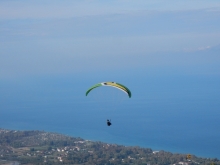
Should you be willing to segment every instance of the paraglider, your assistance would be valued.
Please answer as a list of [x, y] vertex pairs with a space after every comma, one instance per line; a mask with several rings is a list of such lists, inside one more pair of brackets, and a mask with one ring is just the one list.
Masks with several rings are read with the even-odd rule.
[[[114, 82], [103, 82], [101, 83], [95, 84], [95, 85], [89, 88], [86, 92], [86, 96], [94, 89], [98, 87], [105, 86], [113, 87], [118, 89], [122, 91], [127, 94], [130, 99], [131, 97], [131, 91], [125, 86], [121, 84]], [[111, 120], [107, 119], [107, 126], [111, 126], [112, 125]]]

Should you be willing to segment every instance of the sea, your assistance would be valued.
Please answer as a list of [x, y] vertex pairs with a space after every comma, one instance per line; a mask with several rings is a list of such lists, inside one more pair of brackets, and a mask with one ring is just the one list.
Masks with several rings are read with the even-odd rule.
[[[150, 148], [155, 151], [163, 150], [174, 153], [189, 154], [207, 158], [220, 158], [220, 78], [217, 76], [193, 76], [153, 77], [148, 78], [141, 81], [129, 79], [119, 79], [120, 83], [124, 82], [132, 92], [132, 97], [128, 98], [126, 94], [116, 89], [109, 87], [101, 87], [90, 92], [88, 96], [85, 95], [86, 90], [97, 82], [101, 82], [101, 80], [93, 78], [89, 78], [76, 82], [77, 78], [71, 78], [63, 77], [59, 79], [52, 77], [14, 81], [1, 81], [0, 108], [0, 128], [16, 130], [39, 130], [59, 133], [75, 137], [80, 137], [87, 140], [100, 141], [107, 143], [129, 146], [137, 146], [145, 148]], [[108, 127], [106, 123], [107, 118], [111, 120], [112, 126]]]

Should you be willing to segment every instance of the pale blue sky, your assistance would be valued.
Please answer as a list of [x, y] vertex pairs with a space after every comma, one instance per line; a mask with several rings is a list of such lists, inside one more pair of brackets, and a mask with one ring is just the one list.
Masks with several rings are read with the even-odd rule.
[[[120, 68], [125, 69], [129, 66], [139, 68], [151, 66], [157, 67], [170, 66], [194, 66], [202, 64], [212, 65], [220, 62], [220, 57], [213, 55], [199, 57], [191, 52], [210, 50], [220, 44], [220, 2], [217, 0], [203, 1], [199, 0], [173, 1], [142, 1], [120, 0], [108, 2], [95, 0], [79, 1], [72, 1], [68, 0], [64, 1], [6, 1], [2, 0], [0, 3], [0, 41], [1, 45], [0, 50], [0, 72], [3, 79], [7, 77], [51, 74], [55, 75], [60, 74], [80, 72], [86, 72], [95, 69], [106, 68]], [[207, 72], [204, 69], [199, 72]]]

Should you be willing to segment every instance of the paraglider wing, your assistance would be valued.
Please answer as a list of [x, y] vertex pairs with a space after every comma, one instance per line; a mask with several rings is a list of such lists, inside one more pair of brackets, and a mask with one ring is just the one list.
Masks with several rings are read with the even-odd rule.
[[121, 84], [114, 82], [102, 82], [104, 83], [99, 83], [93, 86], [87, 90], [86, 95], [87, 96], [91, 90], [93, 90], [95, 88], [102, 86], [107, 86], [114, 87], [120, 90], [121, 90], [126, 93], [129, 97], [130, 98], [131, 97], [131, 93], [129, 89], [125, 86]]
[[102, 84], [100, 83], [98, 84], [97, 84], [93, 86], [87, 90], [86, 95], [87, 96], [89, 92], [95, 88], [102, 86]]

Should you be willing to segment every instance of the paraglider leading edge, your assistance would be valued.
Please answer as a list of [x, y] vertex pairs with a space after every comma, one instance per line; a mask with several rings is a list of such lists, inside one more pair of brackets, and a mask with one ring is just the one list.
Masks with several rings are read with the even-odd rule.
[[86, 92], [86, 97], [90, 92], [91, 91], [95, 88], [102, 86], [110, 86], [118, 89], [121, 90], [126, 93], [129, 97], [130, 99], [131, 97], [131, 91], [125, 86], [121, 84], [114, 82], [104, 82], [96, 84], [95, 85], [89, 88]]

